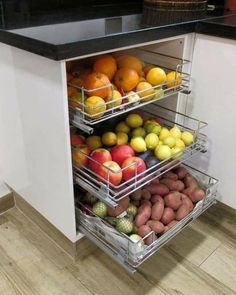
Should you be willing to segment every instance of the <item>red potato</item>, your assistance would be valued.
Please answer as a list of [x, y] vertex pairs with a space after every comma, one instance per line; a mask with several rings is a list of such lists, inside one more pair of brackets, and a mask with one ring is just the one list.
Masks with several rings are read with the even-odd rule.
[[116, 203], [118, 203], [118, 206], [116, 208], [108, 207], [108, 215], [114, 217], [118, 216], [119, 215], [127, 209], [129, 205], [130, 201], [129, 197], [125, 197]]
[[152, 195], [155, 194], [157, 194], [163, 196], [169, 193], [169, 189], [168, 188], [165, 184], [159, 183], [157, 184], [151, 184], [145, 187]]
[[169, 224], [171, 221], [175, 219], [175, 214], [172, 208], [166, 207], [164, 210], [161, 220], [161, 222], [165, 225]]
[[[138, 228], [137, 234], [143, 238], [147, 235], [152, 232], [152, 230], [149, 226], [145, 225], [143, 225]], [[146, 245], [150, 245], [151, 244], [156, 240], [156, 236], [154, 232], [148, 236], [144, 241]]]
[[[138, 209], [138, 213], [135, 218], [135, 223], [137, 227], [139, 227], [143, 225], [150, 219], [152, 210], [151, 209], [151, 208], [148, 204], [144, 204]], [[141, 207], [141, 211], [140, 209]]]
[[137, 201], [141, 199], [142, 195], [142, 191], [143, 190], [139, 189], [135, 191], [130, 195], [130, 197], [131, 199]]
[[190, 197], [191, 201], [195, 203], [203, 199], [203, 197], [204, 199], [206, 195], [204, 191], [205, 190], [199, 189], [201, 188], [198, 188], [194, 189], [189, 195], [189, 199]]
[[177, 174], [173, 173], [175, 172], [169, 171], [165, 173], [161, 176], [164, 178], [166, 178], [174, 180], [178, 180], [178, 178]]
[[189, 208], [187, 204], [182, 204], [176, 212], [176, 214], [175, 219], [179, 221], [180, 220], [181, 220], [186, 217], [189, 213], [190, 212]]
[[177, 210], [181, 205], [182, 203], [182, 199], [181, 195], [183, 195], [177, 191], [172, 191], [174, 192], [171, 192], [167, 195], [164, 197], [164, 200], [166, 207], [169, 207], [173, 209], [173, 210]]
[[146, 202], [146, 203], [140, 205], [138, 209], [138, 213], [142, 213], [143, 212], [145, 207], [147, 206], [151, 207], [150, 203]]
[[164, 203], [163, 199], [158, 201], [152, 206], [151, 219], [153, 220], [155, 220], [159, 221], [162, 217], [164, 210]]
[[154, 204], [158, 201], [162, 201], [164, 205], [164, 202], [163, 197], [162, 197], [159, 195], [152, 195], [151, 200], [152, 204]]
[[151, 198], [151, 194], [148, 190], [144, 188], [143, 190], [142, 188], [141, 197], [142, 199], [146, 200], [150, 200]]
[[170, 229], [175, 226], [178, 222], [177, 220], [173, 220], [167, 225], [168, 227], [168, 229]]
[[194, 207], [193, 203], [189, 197], [183, 194], [181, 194], [182, 199], [182, 203], [187, 205], [189, 209], [189, 213], [190, 212], [192, 211]]
[[159, 222], [161, 221], [154, 220], [150, 220], [145, 224], [148, 225], [155, 233], [159, 234], [163, 232], [164, 231], [164, 227], [163, 223]]
[[168, 178], [164, 178], [160, 180], [160, 183], [164, 184], [168, 187], [170, 191], [180, 191], [184, 189], [184, 183], [181, 181], [179, 180], [175, 180], [177, 181]]
[[166, 225], [165, 224], [163, 233], [166, 233], [169, 229], [170, 228]]
[[185, 187], [197, 188], [199, 186], [197, 181], [194, 177], [190, 175], [187, 175], [185, 176], [183, 182], [184, 180]]
[[152, 204], [149, 200], [141, 200], [140, 203], [141, 205], [146, 204], [150, 206], [151, 208]]
[[196, 188], [192, 187], [189, 187], [185, 189], [181, 192], [184, 194], [188, 196], [190, 196], [190, 195], [194, 190]]
[[155, 178], [157, 179], [152, 180], [150, 184], [158, 184], [159, 182], [159, 178]]
[[180, 180], [184, 179], [184, 178], [188, 173], [187, 169], [184, 167], [178, 167], [175, 171], [175, 172]]

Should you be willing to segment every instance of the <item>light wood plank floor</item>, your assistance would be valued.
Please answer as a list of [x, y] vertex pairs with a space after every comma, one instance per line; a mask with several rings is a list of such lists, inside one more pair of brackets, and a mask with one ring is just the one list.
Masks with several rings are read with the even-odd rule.
[[0, 295], [7, 295], [19, 294], [24, 295], [55, 295], [59, 294], [68, 295], [89, 295], [93, 294], [100, 295], [114, 295], [118, 294], [127, 295], [134, 294], [147, 295], [180, 295], [184, 294], [189, 295], [208, 295], [236, 294], [236, 212], [221, 204], [217, 204], [165, 246], [155, 255], [141, 266], [138, 272], [134, 275], [130, 275], [98, 249], [88, 256], [75, 263], [41, 231], [38, 227], [25, 217], [18, 209], [14, 208], [0, 215]]

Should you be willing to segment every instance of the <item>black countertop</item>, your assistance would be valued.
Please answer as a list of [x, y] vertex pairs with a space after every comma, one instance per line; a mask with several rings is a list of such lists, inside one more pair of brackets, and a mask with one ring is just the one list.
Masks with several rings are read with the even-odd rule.
[[10, 14], [9, 10], [2, 11], [0, 29], [0, 42], [7, 44], [56, 60], [62, 60], [88, 54], [156, 40], [193, 32], [229, 38], [236, 39], [236, 14], [225, 14], [219, 11], [197, 17], [171, 23], [159, 24], [161, 23], [146, 24], [143, 15], [141, 2], [131, 3], [134, 0], [124, 1], [120, 0], [119, 5], [109, 5], [103, 1], [99, 4], [84, 5], [61, 9], [45, 10], [33, 12], [28, 9], [22, 12], [22, 7], [19, 8], [18, 15], [14, 8]]

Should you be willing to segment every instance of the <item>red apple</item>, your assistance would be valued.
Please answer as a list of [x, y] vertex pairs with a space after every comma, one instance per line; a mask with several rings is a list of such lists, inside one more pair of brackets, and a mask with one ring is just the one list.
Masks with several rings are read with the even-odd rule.
[[124, 145], [119, 145], [112, 148], [111, 152], [112, 160], [117, 163], [121, 166], [125, 159], [130, 158], [128, 157], [133, 157], [135, 154], [134, 150], [128, 145], [122, 144]]
[[[112, 161], [108, 161], [102, 164], [97, 172], [98, 174], [99, 175], [108, 182], [114, 185], [115, 186], [119, 185], [122, 179], [122, 172], [120, 167], [116, 162]], [[107, 169], [108, 168], [110, 169]]]
[[85, 143], [83, 137], [80, 135], [73, 134], [72, 136], [71, 134], [71, 145], [77, 147], [75, 146], [84, 145]]
[[[136, 170], [138, 175], [146, 170], [146, 165], [144, 161], [141, 158], [137, 157], [129, 157], [131, 158], [127, 158], [122, 164], [122, 169], [128, 166], [131, 166], [123, 170], [123, 179], [126, 181], [132, 178], [136, 175]], [[130, 164], [135, 163], [137, 164], [132, 165]]]
[[94, 160], [89, 160], [89, 166], [92, 171], [97, 173], [97, 172], [101, 166], [99, 163], [103, 164], [104, 163], [108, 161], [111, 161], [112, 159], [110, 152], [106, 149], [102, 148], [97, 148], [99, 149], [95, 149], [90, 155], [90, 157]]
[[72, 159], [74, 163], [78, 168], [82, 168], [83, 166], [87, 166], [88, 164], [89, 158], [87, 156], [90, 154], [91, 150], [88, 146], [78, 146], [77, 148], [73, 149], [72, 154]]

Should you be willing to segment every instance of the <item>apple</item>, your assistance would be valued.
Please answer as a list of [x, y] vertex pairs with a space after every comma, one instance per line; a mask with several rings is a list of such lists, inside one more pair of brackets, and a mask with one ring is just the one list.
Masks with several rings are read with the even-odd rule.
[[79, 146], [72, 150], [72, 159], [77, 168], [81, 168], [88, 165], [89, 159], [87, 156], [90, 154], [91, 150], [88, 146]]
[[133, 157], [135, 154], [134, 150], [128, 145], [124, 144], [116, 146], [113, 149], [112, 147], [111, 154], [112, 160], [117, 163], [121, 166], [125, 159], [130, 158], [128, 157]]
[[106, 149], [102, 148], [98, 148], [91, 152], [90, 157], [93, 158], [89, 160], [89, 166], [92, 171], [97, 173], [97, 172], [101, 166], [100, 164], [102, 164], [108, 161], [111, 161], [112, 159], [110, 152]]
[[71, 145], [76, 147], [77, 146], [81, 145], [85, 145], [84, 138], [80, 135], [74, 134], [72, 135], [71, 136]]
[[100, 176], [108, 182], [114, 185], [115, 186], [119, 185], [122, 179], [122, 172], [120, 167], [116, 162], [112, 161], [106, 161], [108, 162], [104, 162], [103, 165], [101, 165], [97, 172], [98, 175]]
[[[122, 164], [122, 169], [126, 167], [127, 167], [129, 168], [124, 169], [123, 172], [123, 179], [126, 181], [132, 178], [136, 175], [136, 171], [138, 175], [146, 170], [146, 165], [142, 158], [136, 157], [128, 157]], [[130, 165], [133, 163], [134, 163], [134, 165]], [[131, 166], [129, 167], [127, 166]]]

